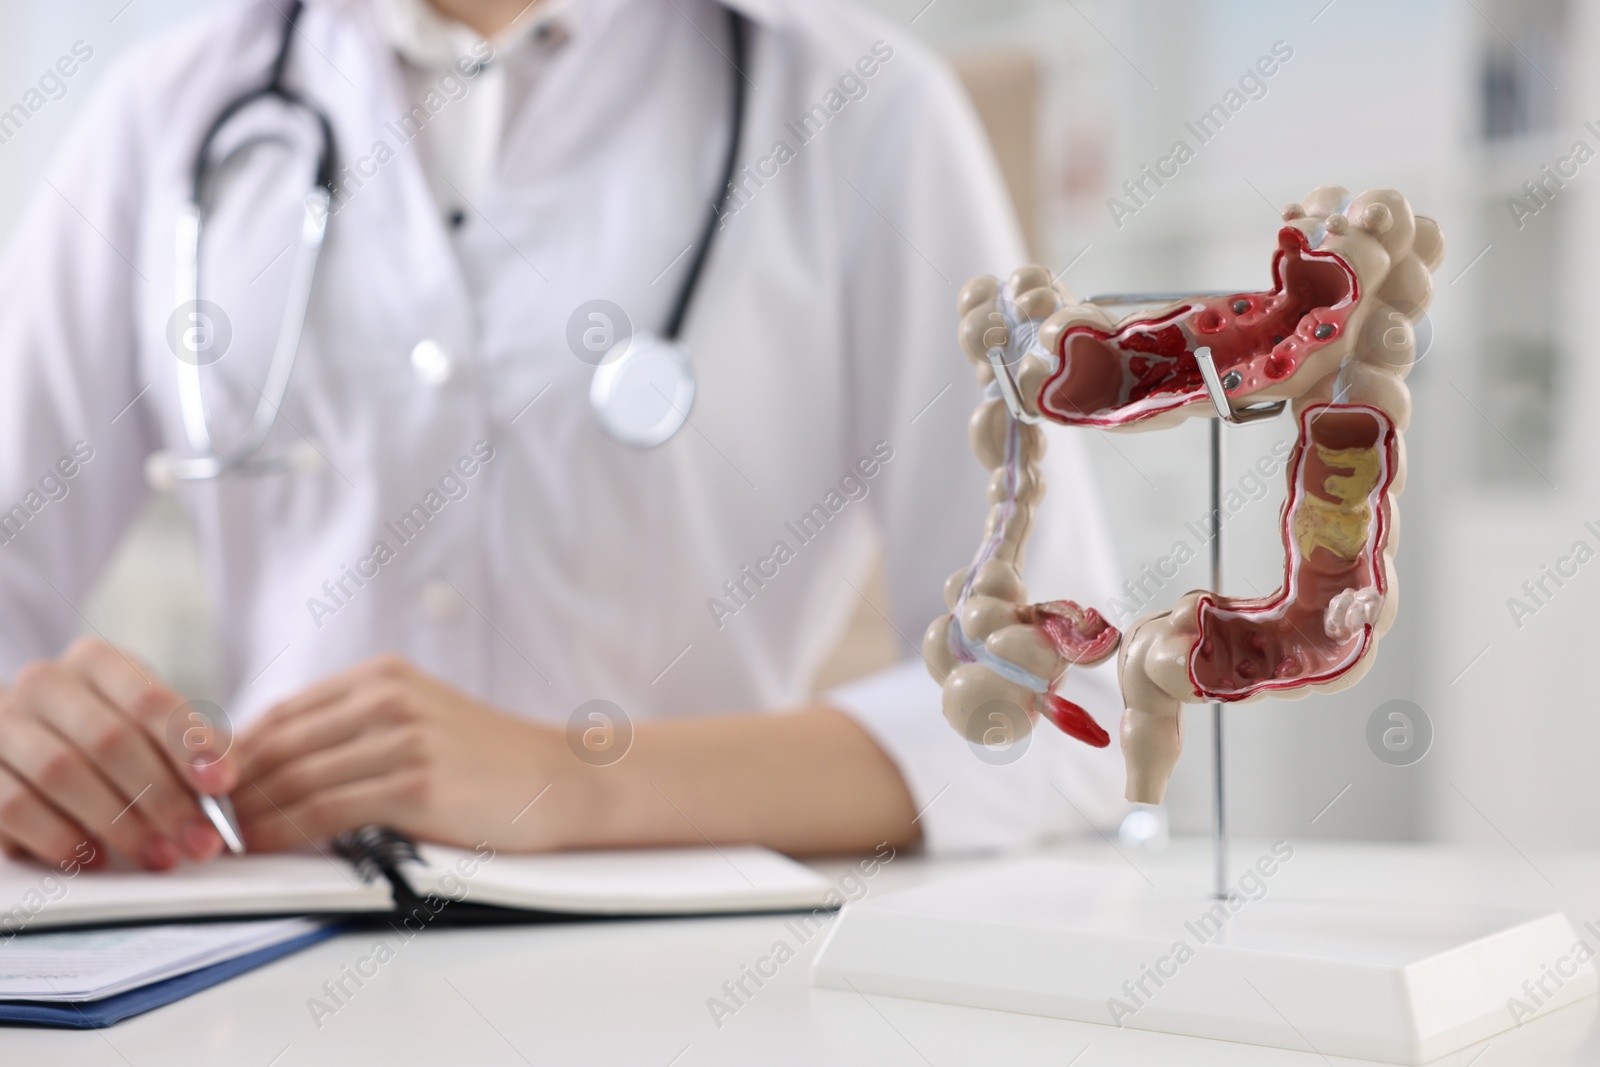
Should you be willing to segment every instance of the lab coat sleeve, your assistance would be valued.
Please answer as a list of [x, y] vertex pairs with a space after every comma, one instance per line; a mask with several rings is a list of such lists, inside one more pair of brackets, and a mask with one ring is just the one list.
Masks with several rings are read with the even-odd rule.
[[32, 197], [0, 259], [0, 686], [29, 660], [57, 655], [83, 625], [88, 595], [145, 497], [142, 464], [152, 434], [138, 398], [134, 308], [148, 287], [140, 269], [138, 219], [144, 172], [132, 63], [110, 70]]
[[[912, 794], [927, 848], [940, 853], [1026, 846], [1048, 836], [1113, 826], [1124, 811], [1119, 750], [1092, 750], [1042, 723], [1000, 763], [986, 762], [941, 715], [939, 689], [919, 654], [922, 632], [946, 610], [941, 593], [947, 575], [968, 564], [980, 540], [987, 507], [985, 473], [970, 452], [965, 425], [979, 398], [974, 372], [957, 345], [957, 293], [966, 279], [985, 272], [1002, 277], [1028, 260], [1000, 177], [966, 95], [943, 64], [910, 43], [896, 40], [870, 121], [857, 126], [858, 152], [841, 177], [840, 214], [846, 225], [859, 447], [885, 440], [894, 451], [872, 496], [884, 548], [893, 623], [907, 657], [902, 664], [829, 693], [827, 699], [856, 718], [898, 765]], [[1113, 583], [1112, 557], [1085, 451], [1069, 430], [1053, 429], [1045, 470], [1051, 487], [1030, 547], [1029, 590], [1034, 600], [1063, 597], [1104, 607]], [[1064, 690], [1114, 732], [1121, 704], [1112, 667], [1074, 673]]]

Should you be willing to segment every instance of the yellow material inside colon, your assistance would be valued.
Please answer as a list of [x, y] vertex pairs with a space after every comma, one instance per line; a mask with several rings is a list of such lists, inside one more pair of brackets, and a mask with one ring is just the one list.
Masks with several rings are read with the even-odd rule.
[[1372, 518], [1368, 497], [1378, 483], [1381, 471], [1380, 458], [1377, 447], [1337, 449], [1316, 445], [1318, 456], [1328, 468], [1350, 472], [1346, 474], [1329, 474], [1322, 487], [1335, 501], [1309, 495], [1304, 498], [1293, 519], [1293, 531], [1302, 557], [1309, 557], [1317, 546], [1322, 546], [1344, 560], [1356, 560], [1366, 545]]

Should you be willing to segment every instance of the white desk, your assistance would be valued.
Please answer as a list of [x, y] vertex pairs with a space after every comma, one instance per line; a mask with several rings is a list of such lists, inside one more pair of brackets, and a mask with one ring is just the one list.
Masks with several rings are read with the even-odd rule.
[[[1354, 1061], [1058, 1020], [810, 988], [807, 971], [822, 935], [802, 945], [782, 916], [426, 931], [405, 947], [318, 1029], [307, 1001], [370, 950], [375, 934], [345, 935], [193, 997], [96, 1033], [0, 1028], [0, 1064], [35, 1067], [54, 1065], [292, 1067], [311, 1064], [598, 1065], [673, 1067], [857, 1064], [870, 1067], [984, 1065], [1307, 1067]], [[1490, 900], [1566, 909], [1577, 924], [1600, 919], [1600, 853], [1532, 854], [1526, 859], [1508, 848], [1476, 851], [1304, 844], [1273, 892], [1293, 892], [1295, 886], [1442, 900]], [[1591, 998], [1436, 1063], [1454, 1067], [1600, 1065], [1600, 998]], [[706, 1002], [781, 939], [800, 950], [733, 1015], [715, 1024]], [[1108, 864], [1134, 863], [1158, 880], [1177, 865], [1206, 862], [1204, 843], [1182, 841], [1163, 853], [1117, 854], [1100, 844], [1051, 850]], [[901, 856], [868, 884], [872, 895], [973, 866]], [[1378, 853], [1387, 853], [1401, 874], [1390, 887], [1362, 883], [1348, 873]], [[1238, 843], [1236, 857], [1247, 863], [1265, 846]], [[831, 879], [845, 864], [818, 864]]]

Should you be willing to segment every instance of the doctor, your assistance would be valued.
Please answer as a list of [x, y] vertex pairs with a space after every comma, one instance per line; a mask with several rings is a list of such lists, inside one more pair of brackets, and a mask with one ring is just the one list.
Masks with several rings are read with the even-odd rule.
[[[955, 343], [955, 290], [969, 275], [1010, 271], [1025, 255], [981, 131], [949, 72], [892, 25], [824, 0], [310, 0], [304, 6], [249, 0], [151, 41], [109, 72], [0, 262], [0, 785], [0, 843], [10, 852], [60, 862], [86, 837], [153, 869], [220, 850], [192, 795], [231, 793], [252, 849], [288, 848], [376, 820], [431, 840], [525, 849], [753, 841], [800, 853], [922, 842], [935, 851], [1001, 847], [1116, 817], [1120, 759], [1040, 730], [1019, 758], [981, 760], [945, 723], [916, 649], [947, 575], [971, 557], [986, 512], [982, 473], [965, 445], [972, 379]], [[226, 756], [196, 762], [176, 740], [196, 709], [124, 651], [83, 632], [82, 604], [145, 499], [149, 475], [181, 494], [203, 554], [237, 736]], [[1092, 487], [1076, 441], [1054, 443], [1051, 496], [1029, 582], [1044, 593], [1105, 602], [1111, 567]], [[851, 614], [878, 544], [906, 663], [830, 693], [814, 693], [815, 674]], [[1105, 718], [1121, 706], [1105, 674], [1083, 674], [1075, 699]], [[628, 352], [656, 352], [629, 384], [614, 381]]]

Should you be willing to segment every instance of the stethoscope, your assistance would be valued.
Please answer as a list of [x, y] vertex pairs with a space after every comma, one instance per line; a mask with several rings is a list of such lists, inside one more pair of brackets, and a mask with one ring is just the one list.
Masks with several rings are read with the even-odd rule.
[[698, 285], [699, 279], [732, 190], [736, 173], [746, 106], [745, 76], [746, 24], [744, 17], [729, 7], [732, 77], [732, 121], [722, 174], [715, 202], [695, 245], [692, 259], [663, 330], [658, 333], [641, 329], [603, 356], [591, 382], [590, 403], [599, 424], [615, 441], [638, 448], [652, 448], [672, 438], [688, 420], [696, 392], [696, 378], [687, 347], [679, 335]]
[[[183, 428], [192, 456], [178, 456], [166, 451], [153, 454], [146, 463], [147, 480], [159, 489], [179, 483], [215, 480], [231, 474], [262, 475], [315, 466], [322, 458], [309, 442], [280, 454], [264, 455], [265, 446], [278, 420], [300, 345], [336, 187], [337, 157], [331, 121], [323, 109], [284, 85], [284, 73], [304, 2], [293, 0], [285, 14], [286, 26], [267, 86], [239, 96], [222, 110], [203, 137], [193, 165], [189, 201], [180, 211], [176, 226], [178, 308], [169, 327], [169, 343], [178, 357], [177, 388]], [[305, 199], [299, 244], [292, 270], [287, 307], [264, 382], [247, 429], [235, 447], [220, 451], [211, 433], [208, 408], [201, 386], [201, 368], [217, 359], [216, 323], [201, 293], [201, 244], [216, 175], [240, 152], [271, 142], [294, 147], [288, 135], [254, 132], [213, 161], [212, 154], [225, 128], [242, 110], [264, 100], [274, 100], [312, 120], [319, 142], [315, 183]], [[638, 448], [653, 448], [674, 436], [688, 420], [696, 392], [696, 376], [680, 335], [734, 183], [746, 106], [743, 70], [746, 53], [746, 19], [730, 8], [733, 120], [719, 188], [663, 330], [641, 330], [619, 341], [601, 358], [590, 387], [590, 405], [602, 429], [617, 442]]]

